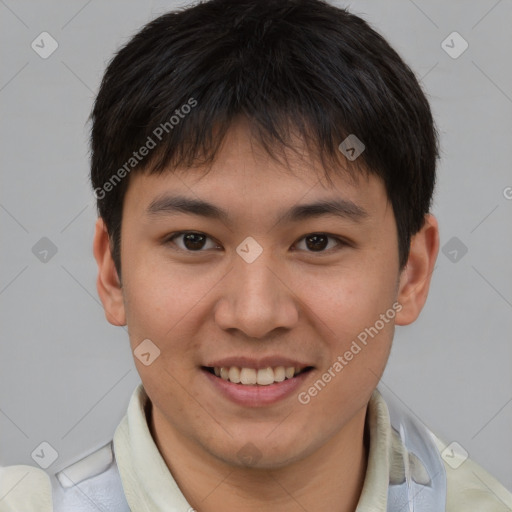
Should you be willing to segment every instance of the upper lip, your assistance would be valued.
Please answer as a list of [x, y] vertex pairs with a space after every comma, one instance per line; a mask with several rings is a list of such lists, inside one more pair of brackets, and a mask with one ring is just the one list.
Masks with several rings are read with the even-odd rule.
[[240, 356], [241, 357], [230, 357], [221, 359], [217, 359], [207, 363], [203, 366], [210, 367], [232, 367], [234, 366], [244, 368], [263, 369], [269, 367], [275, 368], [280, 366], [287, 367], [295, 367], [301, 370], [312, 365], [307, 364], [290, 358], [278, 356], [270, 356], [259, 358], [244, 357]]

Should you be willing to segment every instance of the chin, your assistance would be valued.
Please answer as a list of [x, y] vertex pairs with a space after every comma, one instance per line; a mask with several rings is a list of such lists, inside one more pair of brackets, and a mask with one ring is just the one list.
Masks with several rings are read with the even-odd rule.
[[[221, 449], [213, 451], [211, 446], [208, 447], [210, 453], [223, 462], [229, 465], [247, 469], [266, 470], [274, 470], [288, 465], [307, 456], [309, 450], [304, 450], [304, 439], [299, 437], [295, 440], [290, 440], [284, 444], [282, 439], [276, 439], [276, 445], [269, 443], [268, 436], [268, 432], [258, 437], [254, 436], [247, 436], [244, 441], [237, 441], [234, 445], [229, 448], [225, 446]], [[300, 453], [296, 452], [298, 446], [302, 447]], [[309, 451], [314, 451], [314, 446]]]

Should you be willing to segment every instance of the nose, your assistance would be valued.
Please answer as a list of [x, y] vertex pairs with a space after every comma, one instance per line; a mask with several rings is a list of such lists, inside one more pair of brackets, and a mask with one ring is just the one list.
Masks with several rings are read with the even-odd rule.
[[249, 263], [240, 257], [235, 258], [234, 268], [226, 277], [224, 292], [218, 301], [215, 310], [215, 319], [218, 326], [225, 330], [236, 330], [244, 333], [245, 337], [256, 339], [262, 339], [271, 335], [276, 330], [291, 329], [296, 325], [299, 317], [298, 301], [292, 289], [293, 287], [289, 277], [278, 266], [270, 256], [269, 251], [265, 251], [253, 262]]

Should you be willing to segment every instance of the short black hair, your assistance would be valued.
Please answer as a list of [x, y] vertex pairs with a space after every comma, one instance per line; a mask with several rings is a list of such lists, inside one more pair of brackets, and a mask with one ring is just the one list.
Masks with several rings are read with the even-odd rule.
[[[120, 240], [123, 200], [131, 173], [143, 171], [150, 173], [167, 172], [175, 166], [193, 167], [212, 163], [232, 122], [242, 116], [246, 118], [259, 143], [276, 160], [275, 149], [293, 148], [291, 134], [295, 134], [322, 163], [328, 181], [330, 172], [371, 173], [382, 179], [396, 219], [400, 268], [404, 267], [408, 259], [411, 237], [420, 230], [430, 209], [435, 182], [438, 153], [438, 135], [427, 98], [413, 72], [384, 38], [359, 16], [320, 0], [211, 0], [162, 15], [147, 24], [116, 54], [107, 67], [91, 115], [91, 179], [99, 214], [105, 221], [117, 270], [121, 273]], [[344, 157], [338, 146], [352, 133], [364, 144], [364, 150], [356, 160]], [[344, 171], [339, 159], [345, 159]]]

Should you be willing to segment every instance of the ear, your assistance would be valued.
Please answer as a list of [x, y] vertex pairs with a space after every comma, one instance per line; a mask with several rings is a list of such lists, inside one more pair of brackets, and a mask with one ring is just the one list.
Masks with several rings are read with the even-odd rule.
[[98, 265], [97, 290], [105, 311], [106, 320], [113, 325], [118, 326], [126, 325], [126, 319], [123, 295], [121, 284], [114, 263], [111, 252], [109, 235], [104, 222], [101, 217], [96, 221], [96, 226], [93, 245], [93, 250], [94, 256]]
[[437, 219], [429, 213], [425, 218], [424, 226], [411, 239], [410, 251], [407, 263], [401, 274], [397, 300], [403, 307], [395, 316], [397, 325], [409, 325], [417, 319], [427, 299], [431, 279], [439, 248], [439, 233]]

